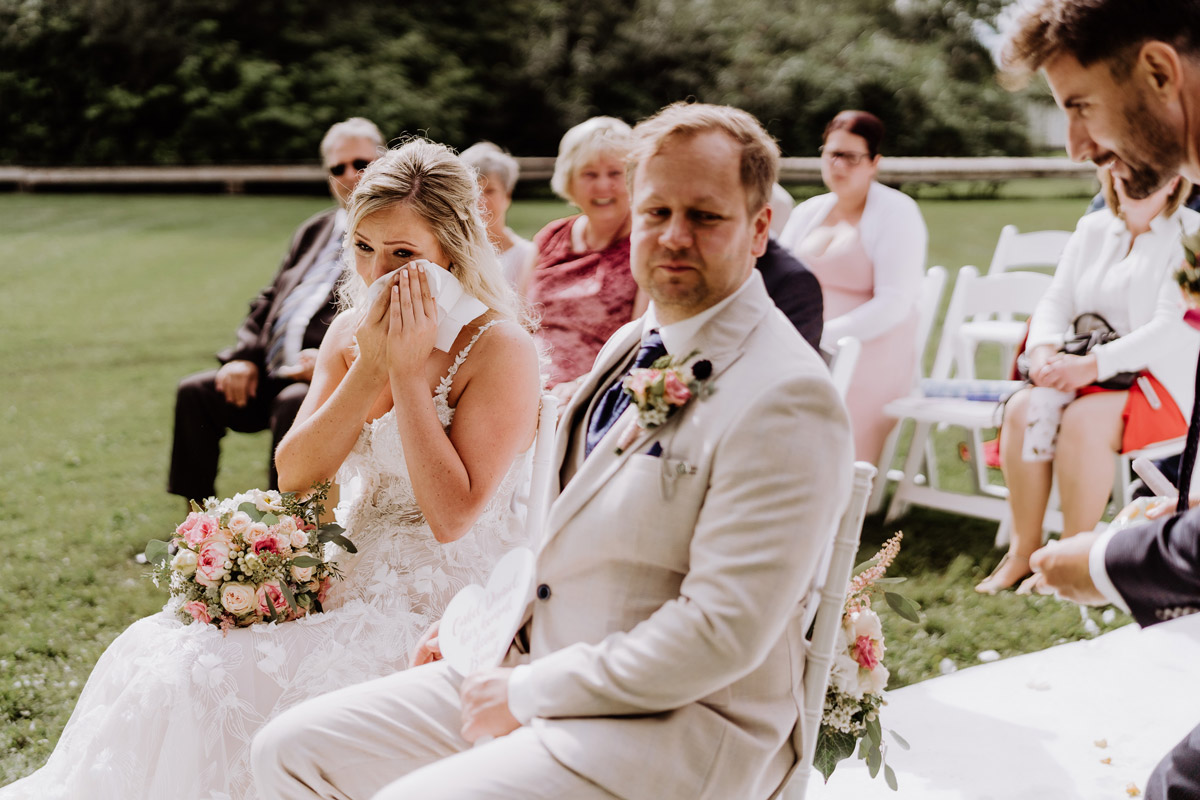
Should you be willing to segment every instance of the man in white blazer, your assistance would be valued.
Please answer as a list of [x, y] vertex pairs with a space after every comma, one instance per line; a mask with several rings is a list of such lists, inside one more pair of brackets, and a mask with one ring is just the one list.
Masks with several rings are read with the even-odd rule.
[[[536, 594], [504, 666], [461, 679], [441, 660], [328, 695], [292, 709], [267, 726], [255, 741], [254, 762], [259, 789], [265, 798], [626, 798], [636, 800], [768, 798], [780, 788], [797, 760], [807, 608], [817, 572], [850, 492], [851, 450], [847, 416], [820, 358], [772, 303], [753, 265], [766, 246], [779, 149], [751, 115], [728, 107], [675, 104], [637, 126], [631, 163], [632, 199], [631, 270], [653, 301], [645, 317], [625, 325], [606, 345], [563, 416], [558, 435], [559, 484], [536, 565]], [[696, 353], [711, 365], [707, 388], [653, 430], [636, 427], [636, 407], [625, 407], [619, 383], [634, 364], [664, 352], [677, 359]], [[418, 660], [437, 659], [436, 639], [422, 642]], [[488, 735], [498, 737], [473, 749], [470, 743]]]

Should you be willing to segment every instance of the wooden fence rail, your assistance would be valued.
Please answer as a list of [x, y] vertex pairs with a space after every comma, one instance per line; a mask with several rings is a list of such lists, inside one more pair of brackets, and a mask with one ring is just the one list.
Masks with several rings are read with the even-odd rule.
[[[114, 167], [42, 167], [0, 166], [0, 188], [7, 186], [23, 191], [35, 191], [40, 188], [103, 186], [218, 186], [231, 193], [243, 192], [248, 184], [316, 186], [325, 182], [325, 172], [316, 165], [236, 166]], [[1064, 158], [970, 158], [890, 157], [882, 160], [879, 178], [886, 183], [940, 183], [950, 181], [1004, 181], [1021, 178], [1086, 178], [1094, 175], [1094, 166], [1076, 163]], [[783, 158], [781, 164], [781, 182], [787, 184], [820, 184], [820, 158]], [[519, 157], [522, 181], [547, 182], [552, 174], [555, 159], [551, 157]]]

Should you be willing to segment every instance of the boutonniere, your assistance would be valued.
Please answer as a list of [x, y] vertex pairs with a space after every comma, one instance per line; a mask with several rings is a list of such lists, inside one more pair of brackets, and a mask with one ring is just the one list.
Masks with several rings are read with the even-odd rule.
[[1190, 234], [1184, 228], [1181, 232], [1181, 242], [1184, 250], [1185, 262], [1175, 273], [1174, 277], [1180, 286], [1188, 309], [1184, 315], [1184, 320], [1194, 328], [1200, 328], [1200, 267], [1198, 267], [1198, 256], [1200, 256], [1200, 230]]
[[637, 410], [636, 420], [628, 426], [619, 440], [616, 451], [619, 456], [637, 437], [639, 430], [651, 430], [664, 424], [674, 412], [688, 404], [696, 396], [706, 397], [713, 389], [706, 383], [712, 374], [712, 362], [699, 357], [698, 350], [675, 360], [668, 354], [659, 358], [648, 367], [634, 369], [623, 379], [623, 389]]

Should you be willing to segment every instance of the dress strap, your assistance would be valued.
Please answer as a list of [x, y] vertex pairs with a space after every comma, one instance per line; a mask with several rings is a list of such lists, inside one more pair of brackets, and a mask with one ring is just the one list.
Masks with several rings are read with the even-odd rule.
[[435, 392], [435, 397], [441, 397], [445, 402], [453, 384], [453, 379], [460, 367], [465, 361], [474, 345], [486, 331], [503, 320], [495, 319], [480, 327], [478, 331], [456, 356], [446, 375], [442, 377]]

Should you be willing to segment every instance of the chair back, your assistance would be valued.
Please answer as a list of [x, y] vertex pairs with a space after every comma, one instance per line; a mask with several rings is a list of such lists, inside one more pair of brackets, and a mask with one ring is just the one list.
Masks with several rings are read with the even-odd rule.
[[932, 266], [925, 274], [922, 284], [918, 308], [918, 317], [916, 349], [917, 357], [917, 376], [918, 380], [923, 373], [924, 354], [937, 319], [937, 315], [947, 278], [947, 269], [941, 266]]
[[875, 465], [855, 461], [851, 499], [837, 529], [823, 583], [804, 668], [804, 705], [800, 740], [802, 752], [793, 773], [781, 794], [788, 800], [803, 800], [812, 770], [817, 736], [822, 717], [827, 686], [839, 638], [848, 587], [861, 536], [867, 501], [876, 471]]
[[526, 528], [535, 551], [542, 539], [548, 511], [550, 493], [554, 467], [554, 445], [557, 415], [558, 399], [550, 394], [543, 394], [541, 398], [537, 431], [533, 449], [529, 488], [527, 500]]
[[861, 350], [861, 341], [854, 336], [846, 336], [839, 339], [837, 343], [838, 349], [833, 355], [830, 366], [831, 376], [840, 398], [845, 402]]
[[987, 273], [992, 276], [1014, 269], [1057, 266], [1072, 232], [1061, 230], [1045, 230], [1020, 233], [1016, 226], [1010, 224], [1003, 227]]
[[953, 370], [958, 367], [958, 377], [974, 378], [974, 350], [966, 346], [958, 331], [965, 322], [987, 319], [993, 315], [1031, 315], [1052, 281], [1051, 276], [1035, 272], [1005, 272], [980, 276], [973, 266], [964, 266], [959, 272], [943, 324], [941, 338], [929, 378], [941, 380], [950, 378]]

